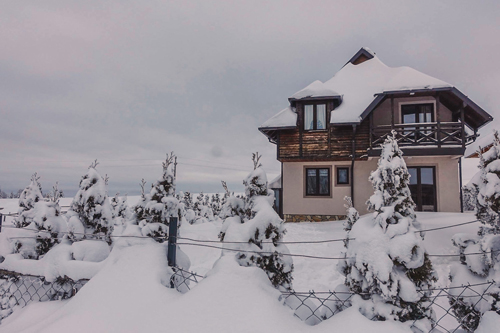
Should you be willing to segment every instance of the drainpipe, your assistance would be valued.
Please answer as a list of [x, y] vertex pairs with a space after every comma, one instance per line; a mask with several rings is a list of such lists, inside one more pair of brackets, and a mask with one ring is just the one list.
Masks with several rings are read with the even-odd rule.
[[462, 157], [459, 157], [458, 161], [459, 171], [459, 177], [460, 195], [460, 210], [462, 214], [464, 212], [463, 201], [462, 176]]
[[352, 142], [352, 151], [351, 158], [352, 156], [351, 167], [350, 177], [351, 189], [351, 197], [353, 208], [354, 206], [354, 173], [355, 153], [356, 145], [355, 143], [356, 125], [352, 125], [353, 129], [353, 134], [351, 142]]
[[283, 202], [284, 202], [283, 198], [284, 194], [283, 181], [283, 162], [281, 162], [281, 173], [280, 182], [281, 184], [279, 200], [280, 201], [279, 204], [280, 205], [279, 214], [282, 219], [284, 219], [284, 211]]

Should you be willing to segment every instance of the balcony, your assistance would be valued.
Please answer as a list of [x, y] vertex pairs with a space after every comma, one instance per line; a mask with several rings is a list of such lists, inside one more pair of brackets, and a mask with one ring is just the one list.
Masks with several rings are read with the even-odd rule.
[[[474, 134], [470, 135], [466, 133], [465, 129], [462, 123], [458, 122], [430, 122], [426, 123], [417, 123], [388, 125], [370, 126], [370, 147], [371, 155], [376, 155], [376, 151], [389, 135], [394, 131], [398, 143], [401, 148], [405, 150], [405, 155], [421, 155], [430, 153], [432, 155], [443, 154], [463, 154], [465, 146], [473, 142], [478, 137]], [[404, 148], [422, 148], [426, 150], [421, 152], [408, 154], [409, 149]]]

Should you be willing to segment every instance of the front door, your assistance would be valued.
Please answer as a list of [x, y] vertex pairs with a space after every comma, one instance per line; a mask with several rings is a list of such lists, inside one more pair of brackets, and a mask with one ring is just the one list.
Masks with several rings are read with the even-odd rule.
[[416, 211], [433, 212], [437, 211], [435, 167], [417, 166], [419, 167], [407, 167], [410, 174], [410, 183], [409, 187], [411, 192], [412, 198], [416, 205]]

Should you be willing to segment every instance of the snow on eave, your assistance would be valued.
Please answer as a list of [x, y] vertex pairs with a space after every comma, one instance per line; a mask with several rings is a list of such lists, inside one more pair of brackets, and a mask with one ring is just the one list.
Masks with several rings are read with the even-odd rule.
[[487, 135], [478, 139], [467, 147], [465, 152], [464, 154], [465, 158], [478, 158], [478, 152], [480, 148], [483, 154], [484, 153], [490, 149], [493, 145], [494, 137], [494, 135], [495, 134], [491, 133]]
[[308, 98], [339, 98], [340, 94], [333, 90], [326, 87], [322, 81], [316, 80], [301, 90], [292, 95], [288, 100], [298, 100]]
[[273, 128], [292, 127], [296, 127], [297, 115], [293, 108], [289, 106], [278, 113], [269, 119], [260, 126], [259, 129]]
[[281, 187], [281, 174], [276, 177], [268, 184], [268, 188], [273, 189], [280, 189]]

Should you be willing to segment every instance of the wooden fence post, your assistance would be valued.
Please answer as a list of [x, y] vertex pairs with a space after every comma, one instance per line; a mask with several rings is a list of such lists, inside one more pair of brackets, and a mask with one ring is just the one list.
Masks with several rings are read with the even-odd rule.
[[176, 217], [170, 217], [169, 225], [168, 246], [167, 248], [168, 252], [167, 254], [168, 264], [171, 268], [176, 266], [176, 246], [178, 227], [177, 229], [178, 223], [178, 218]]

